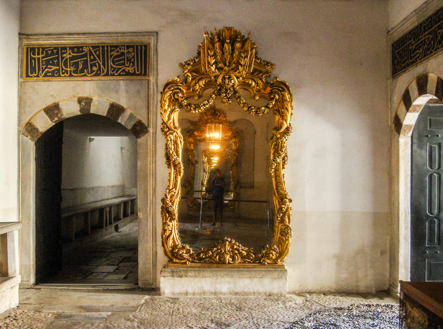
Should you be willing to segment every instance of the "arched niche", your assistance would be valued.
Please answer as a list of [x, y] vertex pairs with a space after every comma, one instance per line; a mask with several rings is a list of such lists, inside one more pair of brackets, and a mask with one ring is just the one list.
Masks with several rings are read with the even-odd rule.
[[[401, 280], [410, 281], [410, 265], [411, 220], [411, 138], [414, 126], [420, 113], [426, 104], [435, 103], [440, 103], [443, 96], [443, 79], [432, 73], [426, 73], [414, 79], [403, 92], [396, 110], [392, 124], [396, 136], [394, 140], [393, 149], [393, 188], [394, 194], [393, 207], [394, 224], [392, 232], [395, 235], [394, 240], [391, 264], [394, 268], [396, 273], [396, 278], [390, 279], [396, 281]], [[399, 289], [394, 282], [391, 282], [395, 289]]]
[[86, 114], [94, 114], [107, 117], [121, 124], [133, 133], [137, 140], [147, 134], [148, 128], [146, 123], [130, 110], [119, 104], [106, 99], [96, 98], [85, 96], [79, 96], [53, 103], [38, 111], [30, 118], [27, 121], [21, 129], [21, 134], [34, 142], [47, 130], [57, 123], [71, 117]]
[[28, 118], [20, 129], [21, 134], [20, 139], [20, 217], [22, 224], [22, 242], [21, 249], [22, 281], [24, 285], [33, 285], [35, 281], [35, 247], [36, 243], [35, 224], [35, 143], [45, 132], [58, 123], [68, 118], [89, 114], [93, 114], [109, 118], [125, 127], [137, 138], [137, 187], [139, 231], [139, 245], [145, 246], [139, 249], [139, 286], [151, 286], [155, 284], [154, 277], [155, 259], [153, 253], [155, 248], [152, 244], [154, 231], [152, 205], [155, 201], [154, 192], [154, 164], [152, 144], [152, 137], [149, 133], [148, 124], [131, 110], [120, 104], [107, 99], [87, 96], [75, 96], [49, 104], [43, 108], [37, 110]]

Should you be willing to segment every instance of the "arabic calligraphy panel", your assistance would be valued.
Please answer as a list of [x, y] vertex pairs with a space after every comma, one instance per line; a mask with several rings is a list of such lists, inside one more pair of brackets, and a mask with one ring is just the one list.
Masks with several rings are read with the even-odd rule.
[[149, 44], [115, 44], [111, 45], [93, 44], [76, 45], [50, 46], [24, 46], [24, 60], [23, 75], [24, 79], [56, 79], [60, 78], [64, 79], [119, 78], [125, 78], [148, 77]]
[[443, 7], [400, 38], [392, 44], [392, 76], [395, 76], [412, 66], [424, 60], [442, 49], [443, 49]]

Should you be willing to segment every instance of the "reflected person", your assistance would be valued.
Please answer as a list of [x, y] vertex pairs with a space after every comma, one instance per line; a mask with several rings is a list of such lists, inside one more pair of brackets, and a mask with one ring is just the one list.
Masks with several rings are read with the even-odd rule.
[[212, 194], [214, 205], [214, 214], [212, 226], [216, 226], [217, 212], [219, 212], [220, 216], [220, 225], [222, 226], [223, 213], [223, 209], [224, 201], [223, 202], [224, 194], [224, 180], [219, 169], [214, 170], [214, 176], [212, 180], [211, 181], [212, 190]]

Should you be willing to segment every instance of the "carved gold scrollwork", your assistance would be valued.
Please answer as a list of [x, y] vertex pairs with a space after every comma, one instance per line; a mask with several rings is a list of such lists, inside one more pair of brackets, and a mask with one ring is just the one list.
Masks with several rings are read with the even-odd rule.
[[[282, 262], [288, 253], [292, 235], [291, 222], [291, 201], [286, 190], [283, 171], [287, 163], [287, 141], [291, 132], [292, 104], [292, 96], [289, 86], [275, 77], [270, 84], [266, 81], [275, 65], [256, 57], [256, 46], [248, 36], [244, 36], [233, 28], [225, 28], [204, 34], [204, 41], [199, 45], [197, 57], [179, 65], [183, 70], [184, 79], [180, 77], [168, 81], [163, 88], [161, 99], [161, 129], [166, 141], [165, 155], [169, 173], [169, 181], [162, 203], [162, 243], [166, 254], [173, 263], [204, 263], [227, 264], [250, 263], [275, 264]], [[178, 122], [178, 111], [183, 110], [198, 113], [205, 111], [213, 104], [216, 98], [220, 98], [223, 103], [229, 104], [235, 100], [243, 110], [253, 115], [261, 116], [272, 109], [275, 120], [270, 143], [271, 151], [270, 172], [273, 185], [273, 196], [275, 212], [274, 221], [274, 237], [271, 245], [267, 245], [261, 252], [243, 246], [231, 239], [226, 238], [210, 248], [194, 251], [187, 245], [181, 243], [178, 231], [178, 204], [180, 200], [180, 184], [183, 174], [182, 152], [184, 143]], [[269, 101], [265, 106], [257, 107], [248, 103], [238, 92], [242, 89], [247, 90], [254, 99], [265, 98]], [[198, 101], [202, 96], [204, 91], [209, 89], [213, 90], [206, 99], [196, 103], [189, 103], [186, 99], [193, 97]], [[190, 141], [185, 141], [188, 148]]]

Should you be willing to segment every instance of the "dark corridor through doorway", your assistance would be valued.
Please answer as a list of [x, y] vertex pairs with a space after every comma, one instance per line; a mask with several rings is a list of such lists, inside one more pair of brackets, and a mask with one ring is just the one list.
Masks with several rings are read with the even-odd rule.
[[[125, 286], [138, 284], [138, 222], [137, 218], [136, 185], [137, 142], [132, 133], [120, 124], [108, 118], [91, 114], [70, 118], [58, 123], [44, 133], [35, 143], [35, 163], [36, 167], [35, 186], [36, 276], [35, 284], [90, 285], [100, 285]], [[94, 180], [94, 176], [100, 176], [101, 186]], [[124, 185], [115, 185], [116, 177]]]
[[61, 203], [62, 199], [61, 192], [62, 168], [63, 122], [60, 122], [44, 133], [35, 143], [36, 181], [35, 207], [36, 211], [36, 283], [44, 282], [48, 278], [58, 273], [62, 268], [62, 250], [61, 227]]

